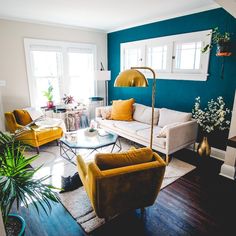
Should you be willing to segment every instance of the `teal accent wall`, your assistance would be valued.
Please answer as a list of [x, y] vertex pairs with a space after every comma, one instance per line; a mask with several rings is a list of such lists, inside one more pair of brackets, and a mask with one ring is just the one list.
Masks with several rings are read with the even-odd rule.
[[[156, 80], [157, 92], [155, 101], [156, 103], [155, 107], [164, 107], [181, 111], [191, 112], [194, 103], [195, 97], [200, 96], [204, 106], [210, 99], [220, 96], [223, 96], [228, 107], [232, 109], [234, 96], [236, 85], [236, 52], [235, 48], [236, 36], [236, 19], [221, 8], [212, 10], [162, 21], [131, 28], [111, 33], [108, 34], [108, 67], [111, 72], [112, 79], [109, 82], [109, 101], [120, 99], [135, 98], [136, 102], [148, 105], [151, 105], [151, 90], [152, 80], [149, 80], [150, 87], [146, 88], [117, 88], [113, 87], [114, 80], [120, 71], [120, 43], [171, 35], [198, 31], [212, 29], [218, 26], [221, 32], [227, 31], [234, 33], [232, 40], [234, 44], [233, 47], [233, 56], [225, 58], [224, 69], [224, 79], [221, 78], [221, 70], [223, 59], [224, 58], [215, 56], [215, 45], [211, 51], [208, 73], [210, 74], [207, 80], [202, 82], [178, 80]], [[225, 134], [221, 137], [217, 136], [221, 140], [217, 144], [217, 140], [214, 141], [212, 145], [221, 148], [222, 138], [226, 141], [227, 134]], [[226, 145], [223, 145], [223, 150]]]

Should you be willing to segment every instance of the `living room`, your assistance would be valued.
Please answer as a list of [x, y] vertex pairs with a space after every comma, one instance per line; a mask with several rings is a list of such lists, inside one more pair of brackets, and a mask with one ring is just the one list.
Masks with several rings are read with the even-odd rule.
[[[0, 1], [0, 52], [0, 128], [1, 132], [0, 143], [1, 171], [0, 175], [1, 199], [0, 235], [4, 235], [9, 213], [17, 214], [23, 221], [20, 235], [204, 235], [233, 235], [234, 223], [232, 215], [236, 209], [235, 171], [236, 155], [235, 145], [236, 127], [236, 100], [235, 96], [236, 78], [236, 5], [235, 1], [208, 0], [192, 1], [182, 0], [175, 3], [171, 1], [122, 1], [116, 2], [103, 0], [98, 2], [66, 1]], [[11, 181], [14, 175], [7, 171], [15, 169], [4, 159], [15, 156], [22, 161], [20, 173], [30, 173], [32, 184], [38, 184], [37, 179], [44, 180], [42, 185], [23, 190], [26, 194], [25, 198]], [[70, 181], [75, 181], [75, 186], [68, 186]], [[21, 152], [10, 151], [11, 147]], [[156, 166], [156, 172], [149, 171]], [[16, 189], [10, 191], [10, 184]], [[17, 184], [24, 184], [21, 179]], [[7, 235], [11, 235], [8, 228]]]

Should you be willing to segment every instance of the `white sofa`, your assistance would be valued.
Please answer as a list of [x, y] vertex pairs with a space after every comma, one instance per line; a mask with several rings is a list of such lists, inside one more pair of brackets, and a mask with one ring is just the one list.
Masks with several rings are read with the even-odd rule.
[[[198, 126], [196, 121], [192, 119], [191, 113], [181, 112], [164, 108], [155, 108], [154, 115], [153, 147], [153, 149], [167, 155], [166, 156], [168, 160], [168, 155], [169, 155], [192, 144], [194, 144], [196, 140]], [[109, 119], [111, 112], [111, 106], [101, 107], [96, 108], [96, 120], [101, 128], [105, 129], [104, 130], [113, 132], [123, 137], [145, 146], [149, 146], [150, 142], [151, 107], [143, 106], [145, 105], [134, 103], [133, 121], [123, 121], [113, 120]]]

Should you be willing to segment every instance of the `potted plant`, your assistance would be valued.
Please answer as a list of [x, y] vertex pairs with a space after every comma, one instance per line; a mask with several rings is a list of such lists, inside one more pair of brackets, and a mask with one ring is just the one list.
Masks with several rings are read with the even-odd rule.
[[216, 100], [210, 99], [212, 100], [208, 101], [207, 106], [203, 110], [200, 105], [200, 102], [201, 104], [200, 97], [196, 97], [194, 106], [192, 110], [193, 118], [196, 119], [197, 123], [198, 123], [203, 134], [203, 140], [199, 143], [198, 150], [198, 154], [201, 156], [210, 156], [211, 152], [211, 148], [209, 144], [208, 139], [209, 134], [215, 131], [220, 130], [225, 130], [229, 129], [230, 122], [228, 119], [229, 113], [230, 115], [230, 111], [229, 109], [225, 107], [225, 103], [223, 99], [223, 97], [219, 96]]
[[51, 201], [56, 202], [60, 201], [53, 191], [55, 189], [57, 189], [52, 186], [44, 183], [50, 176], [43, 177], [39, 179], [35, 179], [34, 174], [41, 168], [34, 169], [29, 165], [38, 158], [38, 155], [33, 156], [28, 158], [25, 157], [24, 152], [26, 147], [19, 142], [14, 142], [15, 138], [10, 135], [1, 133], [0, 138], [1, 143], [5, 143], [5, 147], [1, 146], [0, 159], [0, 208], [7, 235], [24, 235], [25, 226], [26, 226], [25, 222], [23, 218], [15, 214], [10, 214], [13, 204], [13, 202], [16, 206], [18, 211], [20, 205], [22, 205], [27, 208], [28, 208], [31, 203], [39, 214], [40, 206], [47, 213], [47, 208], [51, 211]]
[[47, 107], [49, 108], [53, 108], [53, 86], [49, 83], [48, 89], [45, 91], [43, 91], [43, 95], [47, 98]]
[[74, 100], [73, 96], [64, 94], [64, 97], [62, 99], [67, 109], [71, 109], [74, 108], [75, 104], [74, 105], [75, 100]]
[[212, 35], [212, 42], [211, 44], [207, 44], [202, 50], [203, 53], [207, 52], [209, 50], [213, 47], [213, 44], [216, 44], [217, 48], [216, 55], [219, 56], [229, 56], [233, 53], [230, 50], [230, 45], [231, 33], [227, 32], [222, 33], [220, 32], [218, 27], [215, 27], [211, 33]]

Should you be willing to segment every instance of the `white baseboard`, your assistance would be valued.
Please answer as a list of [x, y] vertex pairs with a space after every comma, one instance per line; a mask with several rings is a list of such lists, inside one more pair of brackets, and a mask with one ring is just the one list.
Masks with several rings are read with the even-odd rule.
[[[219, 160], [224, 161], [225, 157], [225, 155], [226, 151], [222, 150], [212, 147], [211, 148], [211, 157], [215, 158]], [[195, 152], [197, 152], [197, 149], [198, 143], [195, 143]], [[188, 149], [193, 150], [193, 146], [192, 144], [189, 148], [188, 146]]]

